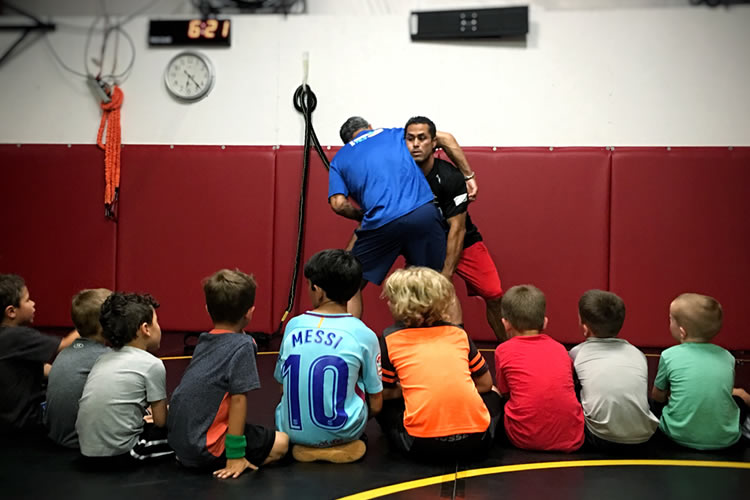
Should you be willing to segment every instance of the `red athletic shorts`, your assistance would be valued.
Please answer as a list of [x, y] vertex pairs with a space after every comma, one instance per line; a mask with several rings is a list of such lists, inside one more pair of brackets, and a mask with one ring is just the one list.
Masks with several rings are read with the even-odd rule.
[[501, 282], [497, 269], [492, 259], [486, 246], [482, 240], [463, 250], [456, 269], [456, 273], [466, 282], [467, 289], [469, 296], [479, 296], [486, 300], [496, 299], [501, 297], [503, 293]]

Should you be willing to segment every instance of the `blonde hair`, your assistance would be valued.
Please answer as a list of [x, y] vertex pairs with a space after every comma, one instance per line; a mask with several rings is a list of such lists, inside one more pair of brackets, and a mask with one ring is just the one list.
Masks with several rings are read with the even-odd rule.
[[96, 335], [102, 331], [102, 327], [100, 323], [100, 315], [102, 304], [112, 293], [109, 289], [101, 288], [96, 289], [86, 289], [81, 291], [73, 297], [71, 308], [71, 318], [77, 330], [82, 337], [91, 337]]
[[671, 313], [678, 325], [682, 327], [690, 338], [696, 338], [708, 341], [717, 335], [722, 326], [723, 318], [723, 312], [721, 304], [715, 299], [709, 296], [693, 293], [683, 293], [674, 300], [672, 304]]
[[424, 267], [411, 267], [398, 270], [389, 276], [385, 283], [383, 294], [388, 300], [391, 312], [395, 320], [403, 322], [408, 327], [428, 326], [440, 321], [445, 321], [456, 298], [454, 286], [445, 276], [434, 270]]

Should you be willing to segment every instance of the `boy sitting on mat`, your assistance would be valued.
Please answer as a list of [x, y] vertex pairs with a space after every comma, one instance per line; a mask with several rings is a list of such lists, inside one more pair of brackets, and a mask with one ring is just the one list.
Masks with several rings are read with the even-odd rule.
[[710, 450], [726, 448], [737, 443], [741, 435], [740, 425], [747, 413], [747, 407], [740, 392], [736, 390], [733, 398], [733, 388], [735, 373], [735, 358], [726, 350], [710, 342], [721, 330], [723, 315], [722, 306], [713, 297], [692, 293], [686, 293], [679, 296], [669, 305], [670, 335], [681, 344], [667, 349], [662, 352], [652, 393], [653, 400], [657, 403], [666, 403], [661, 413], [659, 430], [667, 437], [681, 446], [702, 450]]
[[313, 309], [290, 320], [286, 327], [273, 377], [282, 385], [282, 398], [276, 409], [276, 426], [288, 434], [293, 444], [292, 453], [296, 460], [306, 462], [317, 460], [339, 463], [353, 462], [361, 458], [366, 450], [363, 434], [368, 418], [378, 413], [382, 406], [382, 388], [380, 362], [380, 350], [377, 337], [363, 322], [347, 313], [347, 302], [358, 292], [362, 277], [362, 266], [353, 254], [344, 250], [332, 249], [318, 252], [305, 264], [304, 273]]
[[546, 329], [547, 324], [545, 295], [533, 285], [521, 285], [510, 288], [503, 297], [501, 306], [502, 318], [509, 340], [499, 345], [495, 352], [496, 380], [498, 389], [508, 400], [504, 408], [504, 418], [505, 432], [511, 444], [522, 449], [572, 452], [578, 450], [584, 442], [584, 418], [581, 406], [576, 398], [573, 379], [572, 362], [564, 346], [542, 332]]
[[427, 461], [450, 461], [462, 458], [474, 459], [487, 452], [494, 442], [495, 431], [501, 415], [501, 399], [493, 389], [489, 367], [465, 331], [449, 322], [456, 298], [453, 284], [441, 273], [425, 267], [411, 267], [395, 271], [386, 281], [384, 293], [396, 324], [385, 331], [381, 339], [381, 347], [383, 366], [384, 406], [378, 420], [392, 447], [411, 457]]
[[252, 469], [282, 459], [288, 450], [288, 437], [284, 434], [263, 426], [246, 423], [247, 411], [247, 392], [260, 388], [256, 362], [256, 345], [252, 338], [244, 333], [244, 329], [250, 322], [254, 309], [256, 286], [254, 278], [238, 270], [223, 269], [206, 279], [203, 286], [207, 310], [214, 324], [214, 329], [200, 335], [192, 359], [171, 399], [169, 422], [169, 443], [175, 451], [179, 462], [186, 467], [211, 470], [220, 479], [238, 477], [246, 469]]
[[582, 295], [579, 301], [579, 324], [586, 341], [572, 348], [569, 354], [574, 363], [574, 370], [581, 387], [580, 397], [585, 419], [585, 439], [587, 446], [604, 451], [624, 451], [648, 441], [657, 429], [659, 422], [649, 409], [648, 394], [648, 369], [645, 355], [627, 341], [617, 337], [625, 319], [625, 306], [621, 298], [610, 292], [599, 290], [589, 290]]
[[30, 298], [29, 291], [23, 279], [16, 274], [0, 274], [0, 436], [6, 437], [32, 434], [43, 435], [44, 429], [42, 422], [43, 404], [45, 397], [43, 384], [52, 360], [56, 354], [71, 344], [79, 336], [75, 331], [62, 339], [54, 336], [45, 335], [29, 327], [33, 321], [35, 310], [35, 303]]
[[89, 373], [100, 356], [110, 351], [106, 344], [100, 321], [101, 306], [112, 292], [106, 288], [83, 290], [73, 297], [71, 309], [71, 316], [73, 323], [80, 335], [69, 348], [64, 349], [57, 357], [52, 365], [48, 379], [45, 421], [50, 439], [63, 447], [78, 448], [78, 438], [75, 427], [80, 398]]
[[[100, 356], [88, 375], [79, 404], [76, 426], [81, 453], [95, 467], [123, 466], [140, 464], [145, 460], [173, 454], [166, 443], [167, 401], [165, 368], [163, 362], [152, 354], [159, 349], [161, 337], [161, 331], [156, 312], [159, 305], [150, 295], [117, 292], [110, 295], [101, 306], [100, 320], [104, 336], [114, 350]], [[149, 406], [152, 422], [144, 422]]]

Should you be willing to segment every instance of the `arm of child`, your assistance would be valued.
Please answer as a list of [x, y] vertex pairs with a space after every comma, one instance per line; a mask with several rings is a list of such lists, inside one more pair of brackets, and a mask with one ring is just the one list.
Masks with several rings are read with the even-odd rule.
[[732, 393], [732, 395], [738, 397], [744, 401], [746, 405], [750, 406], [750, 394], [745, 390], [741, 388], [733, 388]]
[[403, 397], [400, 382], [396, 386], [392, 387], [384, 387], [382, 394], [384, 400], [398, 399]]
[[475, 385], [477, 390], [480, 394], [485, 393], [491, 391], [493, 387], [493, 383], [492, 376], [489, 370], [487, 370], [481, 375], [473, 379]]
[[667, 402], [669, 395], [670, 380], [669, 373], [669, 362], [665, 351], [660, 357], [657, 372], [652, 390], [651, 397], [655, 402], [662, 403]]
[[62, 339], [58, 347], [57, 352], [59, 353], [64, 349], [70, 346], [74, 341], [80, 337], [79, 333], [75, 329]]
[[383, 391], [379, 392], [381, 393], [371, 394], [367, 393], [367, 397], [369, 412], [368, 418], [372, 418], [376, 416], [382, 410], [383, 402]]
[[669, 392], [667, 389], [666, 391], [658, 389], [655, 385], [652, 389], [651, 398], [655, 401], [659, 403], [664, 403], [668, 400], [669, 396]]
[[[228, 430], [226, 434], [236, 436], [244, 436], [244, 432], [247, 409], [247, 399], [245, 394], [234, 394], [230, 396], [228, 420]], [[239, 477], [245, 469], [249, 468], [253, 470], [258, 470], [257, 466], [251, 463], [244, 457], [238, 458], [227, 458], [225, 468], [216, 471], [212, 474], [220, 479]]]
[[168, 412], [166, 399], [150, 403], [152, 420], [154, 425], [161, 428], [165, 427], [167, 423], [167, 416]]

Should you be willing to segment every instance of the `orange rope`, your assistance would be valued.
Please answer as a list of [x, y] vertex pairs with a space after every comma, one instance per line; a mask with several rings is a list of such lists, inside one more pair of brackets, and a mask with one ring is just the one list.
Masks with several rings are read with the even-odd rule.
[[[120, 161], [121, 139], [120, 112], [123, 100], [123, 92], [118, 86], [113, 86], [110, 103], [102, 102], [101, 107], [103, 111], [97, 138], [97, 143], [100, 148], [105, 151], [105, 194], [104, 199], [106, 216], [115, 219], [115, 206], [118, 196], [120, 180]], [[106, 143], [101, 142], [106, 127]]]

